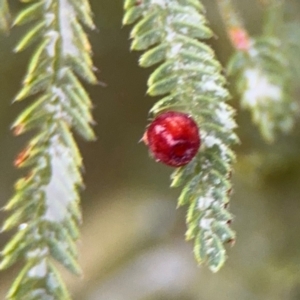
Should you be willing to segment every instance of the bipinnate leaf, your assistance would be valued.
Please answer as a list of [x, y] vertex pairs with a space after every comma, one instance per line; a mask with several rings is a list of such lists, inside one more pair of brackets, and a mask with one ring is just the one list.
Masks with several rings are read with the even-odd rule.
[[229, 195], [231, 190], [231, 180], [232, 165], [235, 159], [231, 146], [239, 141], [233, 130], [236, 126], [234, 119], [234, 111], [226, 102], [229, 98], [229, 94], [225, 86], [226, 80], [222, 74], [222, 67], [215, 57], [213, 50], [207, 45], [199, 40], [211, 38], [213, 34], [207, 23], [204, 13], [204, 8], [200, 1], [192, 0], [176, 0], [172, 1], [162, 0], [147, 0], [143, 1], [133, 0], [127, 0], [124, 4], [125, 12], [123, 23], [128, 24], [136, 23], [131, 31], [132, 49], [145, 51], [141, 56], [139, 63], [142, 67], [158, 66], [149, 77], [147, 93], [152, 96], [164, 96], [151, 108], [151, 113], [156, 115], [169, 110], [178, 110], [190, 114], [197, 123], [202, 142], [199, 152], [193, 160], [188, 164], [175, 170], [172, 176], [172, 187], [184, 186], [178, 201], [178, 206], [188, 205], [186, 238], [194, 241], [194, 253], [198, 263], [206, 263], [213, 272], [219, 271], [226, 259], [225, 244], [234, 242], [235, 234], [229, 227], [232, 217], [228, 210]]
[[96, 139], [92, 128], [93, 120], [91, 112], [92, 106], [90, 98], [78, 77], [92, 84], [97, 83], [91, 58], [92, 50], [82, 24], [92, 29], [94, 28], [90, 6], [87, 0], [34, 1], [22, 0], [28, 5], [15, 17], [14, 26], [31, 23], [15, 49], [16, 53], [34, 45], [36, 48], [30, 61], [21, 89], [15, 98], [15, 102], [27, 99], [31, 101], [16, 119], [12, 126], [15, 136], [34, 129], [31, 139], [15, 160], [15, 166], [28, 169], [28, 174], [23, 178], [19, 179], [15, 185], [15, 193], [4, 208], [10, 214], [2, 225], [2, 231], [17, 230], [1, 252], [0, 270], [7, 268], [20, 259], [24, 259], [24, 267], [13, 283], [7, 295], [8, 300], [62, 299], [69, 300], [70, 296], [53, 262], [57, 261], [72, 273], [79, 275], [81, 271], [77, 261], [76, 241], [79, 236], [79, 226], [81, 222], [81, 215], [79, 190], [82, 186], [82, 159], [73, 135], [72, 130], [87, 140]]

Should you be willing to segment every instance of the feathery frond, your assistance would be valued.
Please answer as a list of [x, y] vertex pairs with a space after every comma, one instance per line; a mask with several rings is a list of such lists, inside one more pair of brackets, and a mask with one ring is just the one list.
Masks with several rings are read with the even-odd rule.
[[236, 75], [236, 85], [238, 92], [241, 96], [241, 106], [251, 111], [253, 122], [258, 126], [263, 137], [268, 142], [273, 142], [276, 138], [277, 134], [281, 132], [286, 133], [290, 132], [293, 127], [295, 121], [295, 117], [299, 111], [299, 106], [293, 96], [293, 87], [292, 83], [295, 75], [290, 71], [294, 69], [289, 53], [290, 49], [285, 37], [280, 34], [285, 23], [283, 19], [283, 13], [284, 9], [280, 0], [271, 0], [266, 7], [267, 13], [262, 36], [255, 38], [250, 38], [247, 32], [239, 18], [235, 8], [231, 0], [217, 0], [230, 37], [233, 45], [237, 51], [230, 61], [228, 67], [229, 74]]
[[253, 40], [251, 47], [247, 53], [243, 52], [238, 53], [232, 58], [228, 69], [230, 74], [237, 74], [237, 90], [242, 95], [241, 102], [242, 107], [251, 110], [253, 123], [257, 124], [264, 139], [269, 142], [274, 142], [276, 135], [280, 132], [286, 133], [290, 132], [294, 125], [295, 117], [299, 109], [292, 95], [293, 91], [291, 85], [292, 79], [289, 67], [290, 67], [289, 59], [284, 51], [278, 51], [279, 48], [283, 49], [281, 40], [275, 37], [263, 37]]
[[145, 51], [139, 62], [142, 67], [148, 67], [160, 64], [151, 75], [148, 81], [148, 94], [152, 96], [164, 96], [153, 107], [151, 112], [155, 115], [167, 110], [179, 110], [190, 114], [198, 123], [202, 141], [202, 145], [198, 154], [188, 165], [176, 169], [172, 176], [172, 187], [184, 185], [178, 205], [188, 205], [186, 239], [193, 239], [195, 244], [194, 249], [196, 258], [199, 264], [205, 262], [213, 272], [218, 271], [224, 263], [226, 257], [224, 244], [235, 240], [235, 234], [229, 226], [233, 216], [227, 211], [231, 187], [230, 181], [232, 166], [235, 156], [230, 146], [238, 141], [233, 131], [236, 125], [233, 119], [234, 111], [226, 102], [229, 98], [229, 94], [225, 87], [226, 80], [222, 75], [222, 67], [215, 57], [213, 50], [198, 39], [207, 39], [213, 36], [205, 18], [203, 5], [198, 0], [126, 0], [124, 5], [125, 9], [124, 24], [131, 24], [137, 22], [131, 31], [132, 49]]
[[91, 29], [94, 28], [89, 4], [87, 0], [40, 0], [30, 2], [13, 21], [15, 26], [29, 23], [33, 24], [15, 48], [18, 53], [35, 43], [36, 49], [29, 64], [22, 88], [14, 100], [19, 102], [29, 97], [35, 100], [24, 110], [13, 124], [13, 132], [18, 135], [33, 129], [35, 134], [24, 150], [20, 153], [15, 162], [16, 167], [29, 168], [29, 174], [15, 184], [15, 194], [4, 208], [11, 213], [1, 229], [5, 231], [16, 228], [17, 232], [1, 252], [2, 258], [0, 269], [7, 268], [20, 258], [25, 259], [25, 265], [9, 291], [7, 299], [23, 300], [44, 299], [69, 299], [70, 297], [52, 261], [58, 261], [73, 273], [80, 274], [80, 268], [77, 261], [76, 241], [78, 237], [78, 227], [81, 221], [81, 213], [79, 205], [79, 189], [83, 186], [81, 174], [82, 159], [71, 131], [72, 128], [85, 139], [91, 140], [95, 138], [91, 125], [93, 121], [91, 114], [91, 100], [77, 77], [79, 77], [93, 84], [97, 83], [91, 58], [91, 48], [84, 30], [82, 24]]

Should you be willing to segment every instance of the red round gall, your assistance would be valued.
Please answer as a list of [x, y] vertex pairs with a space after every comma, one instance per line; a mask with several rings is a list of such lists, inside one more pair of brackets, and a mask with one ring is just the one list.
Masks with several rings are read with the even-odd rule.
[[174, 111], [170, 111], [159, 114], [147, 128], [143, 138], [144, 143], [148, 146], [151, 153], [156, 160], [173, 167], [179, 167], [187, 164], [194, 158], [197, 153], [201, 143], [201, 141], [197, 124], [188, 114]]

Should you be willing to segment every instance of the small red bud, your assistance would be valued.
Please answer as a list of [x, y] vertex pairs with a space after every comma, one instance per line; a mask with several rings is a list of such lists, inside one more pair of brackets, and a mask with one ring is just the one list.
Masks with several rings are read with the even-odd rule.
[[229, 35], [233, 45], [237, 50], [246, 51], [248, 51], [250, 47], [250, 39], [245, 29], [238, 27], [234, 27], [229, 30]]

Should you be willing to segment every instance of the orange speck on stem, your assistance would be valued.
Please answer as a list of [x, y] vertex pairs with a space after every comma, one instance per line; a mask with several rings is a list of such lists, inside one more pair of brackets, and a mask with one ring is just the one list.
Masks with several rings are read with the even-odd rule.
[[140, 141], [144, 142], [145, 145], [148, 146], [148, 140], [147, 133], [146, 131], [143, 135], [143, 136]]
[[235, 245], [236, 241], [235, 239], [230, 239], [226, 242], [232, 247]]
[[26, 147], [25, 149], [20, 152], [14, 162], [14, 166], [16, 167], [20, 167], [21, 165], [29, 156], [31, 148], [30, 147]]
[[13, 134], [17, 136], [18, 135], [22, 134], [24, 129], [24, 125], [23, 124], [19, 124], [15, 126], [14, 126], [12, 130], [13, 130]]

